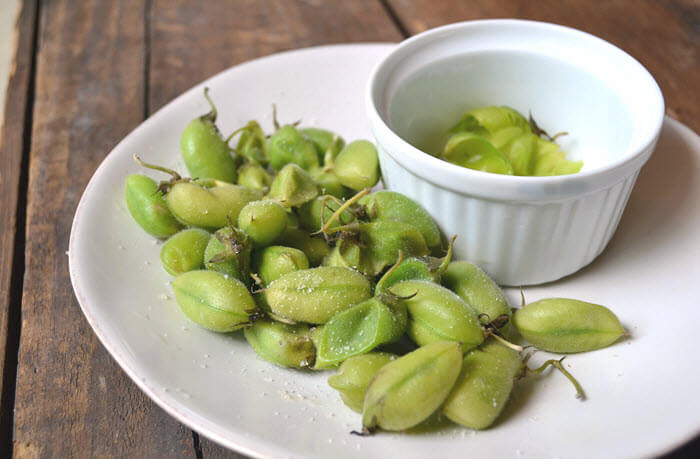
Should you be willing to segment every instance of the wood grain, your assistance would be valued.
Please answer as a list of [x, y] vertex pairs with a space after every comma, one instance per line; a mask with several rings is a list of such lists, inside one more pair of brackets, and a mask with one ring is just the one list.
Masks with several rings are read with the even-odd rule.
[[[22, 247], [15, 253], [15, 238], [18, 207], [24, 201], [19, 199], [22, 173], [21, 168], [25, 145], [25, 118], [28, 113], [27, 108], [30, 103], [30, 87], [37, 6], [35, 0], [23, 3], [16, 22], [14, 39], [15, 47], [10, 76], [7, 88], [4, 112], [4, 120], [0, 134], [0, 216], [0, 298], [0, 368], [4, 372], [0, 381], [0, 446], [11, 441], [12, 415], [14, 393], [19, 316], [20, 309], [22, 272], [21, 267]], [[0, 454], [4, 454], [4, 448], [0, 447]]]
[[[349, 2], [312, 0], [302, 1], [274, 0], [263, 2], [253, 0], [193, 2], [184, 0], [154, 0], [151, 14], [149, 106], [152, 112], [195, 84], [233, 65], [258, 57], [285, 50], [332, 43], [392, 41], [399, 41], [401, 37], [379, 0], [366, 0]], [[200, 444], [203, 457], [241, 457], [200, 436]]]
[[598, 36], [620, 47], [637, 59], [654, 75], [663, 92], [667, 107], [667, 113], [686, 124], [696, 131], [700, 131], [700, 105], [698, 97], [700, 42], [700, 6], [696, 0], [672, 1], [640, 0], [607, 0], [603, 2], [592, 2], [577, 0], [543, 0], [539, 1], [521, 0], [453, 0], [437, 2], [433, 0], [389, 0], [392, 8], [409, 33], [414, 34], [436, 26], [459, 21], [489, 18], [518, 18], [552, 22], [580, 29]]
[[40, 6], [40, 33], [38, 40], [34, 118], [31, 134], [27, 211], [26, 252], [21, 337], [16, 394], [14, 455], [18, 457], [194, 457], [191, 433], [150, 401], [127, 377], [106, 352], [84, 319], [72, 292], [66, 255], [72, 218], [82, 191], [97, 166], [114, 145], [142, 120], [144, 93], [144, 7], [142, 2], [125, 1], [43, 2]]

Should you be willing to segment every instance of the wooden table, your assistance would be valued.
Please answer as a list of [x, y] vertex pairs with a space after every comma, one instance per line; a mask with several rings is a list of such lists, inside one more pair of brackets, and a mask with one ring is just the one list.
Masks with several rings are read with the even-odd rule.
[[[697, 0], [608, 0], [601, 2], [582, 0], [360, 0], [350, 1], [232, 0], [228, 1], [144, 0], [104, 1], [25, 1], [17, 25], [17, 48], [1, 132], [0, 189], [0, 367], [4, 370], [1, 383], [0, 456], [38, 457], [109, 456], [146, 457], [191, 457], [236, 456], [178, 423], [147, 398], [129, 379], [100, 344], [81, 313], [70, 284], [66, 252], [72, 218], [83, 189], [99, 163], [115, 144], [158, 108], [194, 84], [230, 66], [277, 51], [331, 43], [397, 41], [431, 27], [468, 19], [514, 17], [555, 22], [588, 31], [621, 47], [641, 61], [657, 79], [665, 96], [668, 114], [700, 131], [698, 44], [699, 40], [700, 4]], [[690, 453], [692, 443], [680, 453]]]

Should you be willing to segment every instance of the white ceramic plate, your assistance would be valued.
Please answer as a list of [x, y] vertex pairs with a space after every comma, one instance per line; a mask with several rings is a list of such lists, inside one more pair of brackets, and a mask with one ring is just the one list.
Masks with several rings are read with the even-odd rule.
[[[552, 296], [573, 297], [611, 306], [632, 336], [605, 350], [569, 357], [566, 361], [586, 390], [589, 400], [579, 403], [566, 379], [557, 373], [522, 382], [497, 426], [481, 433], [449, 425], [430, 432], [407, 434], [380, 434], [365, 439], [348, 433], [360, 427], [360, 416], [346, 408], [325, 381], [329, 373], [300, 372], [278, 368], [258, 358], [239, 333], [233, 336], [210, 333], [189, 322], [179, 310], [159, 262], [160, 245], [142, 231], [128, 214], [123, 197], [125, 176], [142, 171], [130, 158], [136, 152], [146, 160], [185, 170], [179, 157], [179, 134], [188, 121], [208, 110], [201, 91], [206, 83], [218, 106], [224, 134], [252, 119], [259, 119], [267, 130], [271, 129], [271, 105], [276, 102], [282, 122], [303, 119], [303, 124], [327, 127], [351, 139], [370, 136], [363, 111], [363, 90], [368, 73], [392, 45], [342, 45], [287, 52], [234, 67], [183, 94], [138, 127], [109, 154], [87, 186], [74, 218], [69, 250], [71, 279], [84, 314], [106, 348], [138, 386], [173, 417], [221, 444], [253, 456], [294, 457], [465, 457], [632, 457], [656, 455], [673, 448], [700, 432], [700, 368], [697, 364], [699, 305], [697, 289], [700, 278], [700, 142], [694, 132], [668, 118], [656, 153], [642, 171], [614, 240], [599, 259], [583, 271], [552, 284], [525, 290], [529, 301]], [[509, 290], [509, 298], [518, 305], [518, 291]], [[546, 352], [538, 354], [534, 364], [547, 358]]]

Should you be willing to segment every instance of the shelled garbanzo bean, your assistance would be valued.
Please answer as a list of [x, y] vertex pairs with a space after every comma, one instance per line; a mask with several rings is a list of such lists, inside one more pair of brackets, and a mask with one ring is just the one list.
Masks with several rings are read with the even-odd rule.
[[[503, 333], [511, 334], [510, 319], [523, 337], [540, 349], [565, 353], [595, 350], [612, 344], [625, 333], [616, 316], [605, 307], [576, 300], [553, 298], [524, 305], [513, 314], [500, 288], [479, 267], [464, 261], [452, 262], [452, 240], [447, 244], [433, 218], [410, 198], [391, 191], [369, 191], [380, 179], [378, 156], [373, 144], [363, 139], [346, 144], [337, 134], [319, 128], [299, 128], [294, 124], [280, 125], [274, 116], [275, 132], [267, 136], [257, 121], [251, 121], [224, 140], [216, 124], [217, 110], [204, 90], [212, 110], [188, 123], [181, 136], [181, 149], [191, 179], [169, 169], [136, 160], [141, 166], [170, 174], [170, 179], [160, 183], [139, 173], [126, 178], [126, 202], [132, 217], [146, 232], [165, 241], [160, 254], [164, 269], [175, 277], [172, 284], [179, 307], [190, 320], [211, 331], [228, 333], [242, 328], [248, 342], [263, 359], [287, 368], [340, 369], [328, 381], [350, 408], [362, 412], [363, 432], [410, 429], [438, 411], [454, 422], [475, 429], [487, 428], [494, 422], [505, 405], [518, 378], [554, 366], [570, 379], [582, 399], [582, 388], [557, 360], [550, 360], [535, 370], [529, 368], [522, 348], [503, 339]], [[380, 351], [408, 337], [413, 344], [407, 353], [396, 355]], [[237, 135], [236, 147], [229, 145]]]

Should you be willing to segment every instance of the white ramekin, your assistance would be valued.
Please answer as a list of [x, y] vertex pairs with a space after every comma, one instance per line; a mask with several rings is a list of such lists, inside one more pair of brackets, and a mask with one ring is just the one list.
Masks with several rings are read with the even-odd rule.
[[[640, 169], [653, 152], [663, 122], [664, 106], [662, 94], [654, 79], [640, 63], [620, 49], [587, 33], [551, 24], [518, 20], [484, 20], [454, 24], [427, 31], [403, 42], [380, 63], [370, 77], [366, 93], [366, 106], [369, 123], [377, 142], [383, 178], [387, 188], [408, 195], [427, 209], [447, 235], [457, 234], [455, 257], [475, 262], [503, 285], [528, 285], [552, 281], [581, 269], [600, 254], [614, 233]], [[457, 120], [461, 112], [478, 105], [510, 105], [526, 115], [529, 111], [547, 131], [567, 130], [570, 134], [560, 142], [571, 158], [584, 160], [584, 170], [574, 175], [547, 177], [518, 177], [484, 173], [453, 165], [421, 151], [409, 142], [413, 133], [438, 126], [449, 128], [446, 119]], [[458, 79], [429, 71], [436, 63], [450, 58], [459, 63]], [[409, 82], [418, 78], [421, 74], [433, 84], [429, 91], [411, 93]]]

